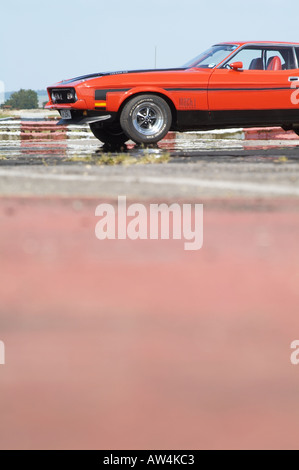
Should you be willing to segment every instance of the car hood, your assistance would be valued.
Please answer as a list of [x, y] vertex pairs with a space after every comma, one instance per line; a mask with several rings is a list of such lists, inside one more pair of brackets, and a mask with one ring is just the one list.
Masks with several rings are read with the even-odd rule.
[[179, 71], [183, 71], [187, 69], [182, 67], [180, 68], [152, 69], [134, 70], [106, 72], [100, 73], [96, 73], [77, 77], [59, 82], [59, 85], [67, 85], [90, 80], [106, 76], [111, 76], [127, 74], [147, 73], [152, 72], [164, 72]]

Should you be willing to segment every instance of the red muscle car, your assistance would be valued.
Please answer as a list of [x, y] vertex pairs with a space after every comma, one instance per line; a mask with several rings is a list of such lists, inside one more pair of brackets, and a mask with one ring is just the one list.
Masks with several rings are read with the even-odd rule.
[[62, 81], [48, 88], [49, 100], [45, 108], [59, 110], [61, 117], [60, 124], [88, 123], [94, 135], [105, 144], [122, 144], [130, 139], [138, 143], [156, 143], [166, 135], [168, 131], [204, 130], [234, 127], [279, 126], [286, 130], [293, 129], [299, 136], [299, 43], [271, 42], [229, 42], [215, 45], [180, 68], [172, 69], [136, 70], [93, 74]]

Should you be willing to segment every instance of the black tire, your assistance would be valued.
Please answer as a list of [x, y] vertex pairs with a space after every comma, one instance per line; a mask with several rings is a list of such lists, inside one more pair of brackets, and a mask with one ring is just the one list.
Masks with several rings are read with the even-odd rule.
[[153, 144], [163, 139], [170, 129], [172, 121], [172, 116], [170, 108], [164, 99], [155, 95], [139, 95], [129, 101], [124, 107], [121, 113], [120, 120], [121, 127], [127, 136], [132, 140], [137, 143]]
[[120, 146], [124, 144], [129, 139], [122, 130], [120, 125], [115, 125], [111, 126], [101, 127], [96, 123], [90, 124], [90, 128], [94, 136], [98, 139], [103, 143], [110, 146]]

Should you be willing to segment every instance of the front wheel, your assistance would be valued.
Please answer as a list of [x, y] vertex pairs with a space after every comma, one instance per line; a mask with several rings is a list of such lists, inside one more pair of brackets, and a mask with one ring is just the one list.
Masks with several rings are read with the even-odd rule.
[[165, 100], [158, 96], [154, 95], [140, 95], [131, 99], [124, 107], [121, 113], [120, 120], [121, 127], [127, 136], [136, 143], [143, 143], [150, 144], [155, 143], [163, 139], [170, 129], [172, 118], [171, 110]]
[[120, 146], [124, 144], [128, 139], [128, 138], [124, 133], [119, 125], [109, 126], [105, 127], [101, 127], [96, 123], [90, 124], [90, 128], [95, 137], [105, 144], [111, 146]]

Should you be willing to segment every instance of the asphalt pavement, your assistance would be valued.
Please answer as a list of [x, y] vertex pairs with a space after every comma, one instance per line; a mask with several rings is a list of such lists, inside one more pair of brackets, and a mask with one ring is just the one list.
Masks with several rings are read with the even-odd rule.
[[229, 139], [207, 139], [197, 138], [192, 134], [178, 134], [180, 136], [167, 139], [157, 146], [147, 149], [130, 145], [120, 150], [106, 149], [95, 139], [88, 135], [59, 140], [0, 140], [0, 195], [32, 195], [91, 196], [112, 197], [121, 194], [138, 198], [165, 197], [194, 197], [198, 198], [221, 197], [252, 197], [256, 196], [271, 197], [299, 196], [299, 140], [248, 141]]

